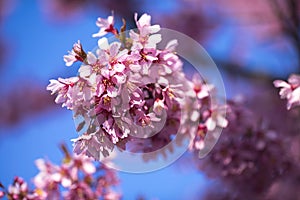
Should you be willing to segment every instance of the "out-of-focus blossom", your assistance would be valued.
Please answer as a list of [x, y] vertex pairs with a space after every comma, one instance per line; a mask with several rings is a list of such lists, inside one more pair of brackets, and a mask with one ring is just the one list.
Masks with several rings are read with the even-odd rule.
[[35, 200], [39, 200], [39, 198], [37, 194], [33, 191], [29, 191], [28, 186], [28, 185], [23, 179], [19, 177], [15, 177], [15, 178], [12, 185], [9, 185], [7, 189], [0, 183], [2, 189], [6, 191], [0, 191], [0, 198], [2, 198], [6, 196], [8, 199], [17, 200], [22, 199]]
[[276, 80], [273, 82], [275, 87], [280, 88], [281, 88], [279, 93], [281, 98], [283, 99], [287, 99], [287, 109], [289, 110], [292, 108], [300, 105], [300, 76], [295, 74], [293, 74], [289, 77], [288, 82], [287, 82], [280, 80]]
[[[208, 159], [204, 158], [200, 168], [203, 172], [214, 178], [218, 185], [213, 184], [206, 192], [204, 199], [265, 199], [269, 200], [286, 199], [294, 199], [298, 197], [297, 192], [300, 188], [297, 184], [299, 177], [299, 154], [300, 150], [299, 123], [299, 113], [297, 109], [287, 110], [285, 104], [278, 97], [276, 89], [268, 81], [267, 85], [259, 84], [254, 86], [255, 90], [246, 100], [240, 97], [233, 102], [229, 101], [227, 116], [229, 123], [228, 127], [224, 130], [218, 142], [207, 158], [211, 156], [215, 156], [214, 151], [220, 151], [219, 155], [224, 155], [223, 161], [218, 157], [219, 162], [215, 159]], [[252, 168], [245, 168], [243, 172], [237, 175], [222, 175], [222, 171], [227, 171], [227, 166], [238, 165], [236, 162], [237, 158], [241, 162], [243, 154], [247, 156], [244, 162], [255, 160]], [[229, 162], [225, 159], [229, 153], [230, 163], [224, 166], [222, 162]], [[219, 145], [223, 146], [223, 151], [216, 149], [220, 149]], [[274, 111], [281, 114], [274, 115]], [[252, 136], [252, 143], [248, 144]], [[258, 149], [262, 149], [259, 155]], [[248, 175], [251, 171], [253, 175]], [[218, 190], [215, 188], [223, 188]], [[200, 162], [195, 159], [195, 162]], [[213, 161], [216, 164], [212, 165]], [[260, 130], [259, 132], [253, 130]]]
[[191, 118], [195, 118], [193, 120], [199, 121], [199, 124], [197, 128], [196, 132], [191, 131], [191, 138], [194, 138], [190, 141], [189, 148], [191, 150], [195, 150], [200, 151], [205, 148], [205, 140], [206, 136], [211, 137], [214, 135], [218, 128], [224, 128], [228, 126], [228, 121], [226, 118], [226, 106], [219, 106], [215, 104], [212, 100], [212, 95], [215, 91], [214, 90], [214, 86], [203, 82], [200, 76], [194, 75], [192, 79], [193, 81], [193, 89], [196, 94], [197, 99], [199, 106], [200, 114], [196, 113], [192, 113]]
[[60, 22], [64, 20], [74, 21], [74, 18], [79, 17], [84, 14], [85, 11], [92, 9], [96, 11], [105, 12], [109, 13], [113, 10], [117, 15], [122, 16], [126, 19], [127, 18], [131, 17], [133, 13], [139, 10], [144, 3], [140, 1], [134, 0], [122, 0], [122, 4], [117, 0], [100, 0], [102, 1], [94, 0], [43, 0], [45, 1], [38, 2], [42, 11], [50, 21]]
[[[206, 41], [211, 35], [210, 33], [216, 28], [218, 27], [218, 19], [214, 17], [216, 16], [211, 14], [210, 10], [216, 10], [213, 4], [207, 2], [189, 1], [176, 1], [178, 7], [171, 12], [166, 12], [157, 16], [161, 21], [163, 27], [167, 27], [180, 32], [184, 33], [189, 36], [198, 41]], [[176, 15], [172, 14], [176, 11]]]
[[250, 198], [254, 198], [263, 194], [267, 190], [277, 177], [278, 177], [286, 170], [286, 166], [289, 161], [287, 157], [283, 156], [285, 151], [284, 140], [278, 133], [270, 129], [255, 116], [256, 115], [249, 110], [247, 110], [241, 103], [231, 102], [228, 106], [227, 118], [229, 122], [228, 128], [224, 129], [222, 135], [217, 144], [207, 157], [200, 161], [200, 169], [211, 177], [218, 178], [227, 185], [228, 189], [240, 197], [246, 196]]
[[205, 124], [207, 128], [208, 131], [212, 131], [217, 127], [226, 128], [228, 124], [228, 120], [225, 118], [226, 108], [213, 108], [209, 110], [208, 118], [206, 119]]
[[46, 92], [42, 88], [38, 87], [38, 84], [34, 82], [29, 83], [24, 80], [20, 81], [24, 83], [22, 87], [11, 85], [11, 91], [7, 93], [2, 92], [1, 97], [0, 108], [1, 112], [0, 119], [0, 123], [2, 127], [14, 125], [25, 118], [29, 116], [35, 115], [40, 112], [54, 107], [53, 98]]
[[46, 17], [50, 20], [59, 21], [68, 19], [70, 20], [74, 20], [74, 16], [75, 17], [81, 16], [80, 15], [87, 4], [89, 2], [86, 0], [57, 0], [49, 1], [51, 0], [46, 0], [44, 1], [38, 2], [41, 10]]
[[33, 181], [37, 189], [38, 193], [41, 198], [49, 198], [58, 199], [59, 197], [59, 174], [55, 172], [58, 171], [60, 167], [53, 165], [53, 164], [42, 159], [38, 159], [37, 161], [36, 159], [36, 165], [37, 167], [40, 171], [38, 175], [34, 177]]
[[212, 96], [210, 94], [213, 92], [214, 86], [209, 84], [206, 84], [201, 81], [201, 77], [198, 75], [194, 75], [192, 79], [192, 80], [194, 84], [194, 90], [197, 95], [198, 100], [199, 99], [203, 99], [207, 97], [208, 97]]
[[60, 199], [76, 199], [80, 200], [93, 199], [110, 199], [114, 200], [121, 199], [121, 194], [115, 191], [114, 188], [119, 182], [114, 171], [113, 171], [102, 164], [96, 164], [89, 158], [83, 155], [76, 155], [72, 156], [67, 150], [65, 146], [62, 146], [65, 156], [61, 165], [56, 165], [43, 159], [36, 160], [36, 164], [40, 172], [34, 177], [33, 181], [35, 189], [31, 191], [28, 188], [28, 184], [20, 178], [16, 177], [12, 185], [10, 185], [7, 190], [3, 185], [0, 184], [0, 188], [4, 189], [0, 193], [0, 198], [5, 196], [9, 199], [27, 199], [31, 200]]

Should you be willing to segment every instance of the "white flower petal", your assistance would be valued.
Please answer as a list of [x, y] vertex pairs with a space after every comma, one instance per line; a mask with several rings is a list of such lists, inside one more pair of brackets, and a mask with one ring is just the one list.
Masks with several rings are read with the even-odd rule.
[[113, 66], [113, 67], [116, 72], [123, 72], [125, 68], [125, 65], [123, 64], [118, 64], [120, 63], [116, 64]]
[[95, 64], [97, 62], [97, 58], [96, 57], [93, 53], [89, 52], [88, 51], [87, 58], [87, 62], [90, 64]]
[[216, 127], [216, 123], [210, 116], [210, 119], [209, 117], [205, 123], [208, 131], [213, 131]]
[[100, 49], [107, 50], [110, 48], [107, 38], [104, 37], [104, 38], [99, 39], [98, 42], [98, 46]]
[[93, 163], [86, 161], [84, 162], [83, 163], [82, 168], [84, 172], [88, 174], [92, 174], [95, 173], [96, 169], [94, 165], [93, 164]]
[[178, 41], [175, 39], [170, 41], [169, 40], [168, 44], [167, 44], [165, 49], [171, 52], [175, 51], [175, 50], [178, 45]]
[[132, 69], [132, 72], [139, 72], [141, 69], [142, 68], [141, 65], [137, 64], [131, 64], [129, 67], [131, 71]]
[[153, 25], [149, 27], [149, 31], [151, 34], [156, 33], [159, 31], [160, 31], [160, 25]]
[[147, 46], [152, 45], [156, 45], [157, 43], [161, 42], [162, 39], [161, 34], [153, 34], [155, 35], [151, 35], [148, 39], [148, 43]]
[[78, 71], [80, 76], [80, 77], [84, 78], [90, 76], [92, 71], [92, 67], [89, 65], [82, 65], [79, 69]]
[[110, 55], [111, 57], [115, 57], [118, 53], [121, 46], [121, 43], [119, 42], [114, 42], [110, 45], [110, 49], [109, 52], [110, 50]]
[[291, 86], [286, 82], [281, 80], [275, 80], [273, 83], [275, 87], [286, 87], [284, 88], [289, 87]]
[[[148, 26], [150, 25], [151, 17], [151, 16], [145, 13], [146, 14], [144, 14], [139, 18], [138, 23], [137, 22], [138, 27]], [[137, 15], [134, 16], [137, 17]]]
[[289, 77], [288, 81], [290, 84], [295, 85], [300, 85], [300, 75], [293, 74]]
[[217, 118], [217, 125], [223, 128], [227, 127], [228, 123], [227, 119], [222, 116], [223, 115], [218, 115]]
[[68, 178], [63, 177], [61, 181], [62, 186], [66, 188], [70, 187], [72, 185], [72, 181]]

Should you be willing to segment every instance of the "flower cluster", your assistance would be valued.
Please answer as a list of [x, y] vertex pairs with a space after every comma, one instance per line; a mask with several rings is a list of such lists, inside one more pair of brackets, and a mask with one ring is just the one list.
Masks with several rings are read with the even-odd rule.
[[228, 127], [224, 130], [220, 139], [210, 154], [205, 158], [199, 162], [200, 169], [210, 176], [213, 177], [221, 177], [221, 181], [232, 187], [233, 190], [239, 190], [244, 192], [243, 196], [248, 192], [251, 194], [259, 193], [267, 189], [274, 180], [273, 179], [284, 171], [285, 166], [288, 161], [286, 157], [278, 155], [284, 155], [284, 142], [278, 133], [268, 128], [265, 123], [261, 122], [255, 114], [247, 109], [239, 102], [232, 101], [228, 103], [228, 111], [227, 116], [230, 123]]
[[[106, 19], [98, 18], [96, 25], [101, 29], [92, 37], [100, 37], [96, 52], [85, 52], [80, 42], [75, 43], [72, 50], [63, 58], [67, 66], [71, 66], [75, 61], [83, 62], [78, 71], [78, 76], [65, 79], [52, 80], [46, 89], [57, 95], [55, 102], [61, 104], [74, 112], [74, 117], [78, 123], [77, 130], [81, 135], [74, 140], [74, 151], [78, 154], [82, 153], [99, 160], [101, 156], [108, 156], [115, 146], [121, 149], [139, 153], [155, 151], [169, 143], [176, 134], [186, 135], [192, 138], [190, 148], [203, 149], [203, 140], [207, 131], [213, 131], [218, 127], [227, 127], [227, 121], [224, 117], [225, 112], [210, 101], [210, 93], [213, 87], [200, 81], [200, 76], [192, 81], [187, 80], [182, 68], [183, 64], [175, 50], [178, 44], [177, 40], [171, 40], [162, 50], [156, 46], [162, 39], [159, 25], [151, 25], [151, 17], [145, 13], [139, 18], [135, 13], [134, 18], [138, 29], [125, 32], [126, 22], [119, 31], [114, 24], [114, 16], [110, 16]], [[103, 36], [109, 33], [113, 34], [116, 41], [110, 42]]]
[[217, 127], [224, 128], [228, 126], [228, 121], [225, 117], [226, 111], [226, 106], [219, 106], [215, 103], [211, 101], [212, 94], [215, 90], [214, 86], [209, 84], [205, 84], [199, 80], [202, 79], [197, 75], [193, 75], [193, 88], [196, 95], [196, 99], [199, 105], [199, 115], [200, 113], [199, 119], [199, 123], [195, 132], [190, 132], [192, 135], [192, 139], [189, 146], [190, 150], [202, 150], [205, 146], [205, 137], [214, 137], [214, 133]]
[[7, 190], [1, 184], [3, 191], [0, 191], [0, 198], [6, 196], [10, 199], [30, 199], [34, 200], [55, 199], [77, 199], [75, 200], [99, 199], [116, 200], [121, 198], [121, 195], [112, 189], [118, 184], [118, 180], [114, 172], [103, 165], [94, 165], [91, 159], [83, 155], [76, 156], [78, 155], [71, 156], [63, 145], [63, 149], [65, 153], [65, 157], [61, 165], [56, 165], [43, 159], [36, 160], [36, 165], [40, 172], [34, 177], [33, 181], [35, 189], [31, 191], [28, 188], [28, 184], [18, 177], [16, 177], [12, 185], [9, 186]]
[[4, 189], [6, 188], [0, 183], [0, 189], [1, 187], [2, 191], [0, 191], [0, 198], [4, 198], [6, 195], [8, 199], [15, 200], [24, 199], [33, 200], [37, 200], [39, 199], [37, 194], [33, 191], [29, 191], [28, 186], [28, 185], [23, 179], [19, 177], [15, 177], [13, 182], [12, 185], [9, 186], [8, 189]]
[[287, 82], [280, 80], [276, 80], [273, 82], [275, 87], [280, 88], [281, 88], [279, 93], [282, 99], [287, 99], [287, 109], [289, 110], [292, 108], [300, 105], [300, 75], [293, 74], [289, 76], [288, 82]]

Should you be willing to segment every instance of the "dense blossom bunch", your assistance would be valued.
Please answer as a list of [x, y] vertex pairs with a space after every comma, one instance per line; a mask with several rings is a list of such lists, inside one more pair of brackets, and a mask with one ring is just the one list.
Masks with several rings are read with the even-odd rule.
[[236, 192], [242, 191], [244, 197], [251, 194], [258, 194], [267, 189], [274, 180], [274, 177], [278, 177], [285, 169], [288, 162], [286, 156], [278, 156], [284, 154], [284, 142], [278, 133], [268, 128], [266, 124], [256, 117], [254, 113], [247, 109], [239, 102], [228, 102], [228, 111], [227, 115], [230, 122], [229, 126], [224, 130], [218, 143], [207, 157], [200, 161], [200, 169], [210, 176], [213, 177], [221, 177], [220, 180], [224, 182]]
[[65, 157], [61, 165], [56, 165], [43, 159], [36, 160], [36, 164], [40, 172], [34, 177], [33, 181], [35, 189], [30, 191], [28, 188], [28, 184], [20, 178], [16, 177], [12, 185], [9, 186], [7, 190], [1, 184], [3, 191], [0, 191], [0, 198], [5, 196], [9, 199], [30, 199], [34, 200], [55, 199], [85, 200], [89, 199], [91, 200], [97, 199], [116, 200], [121, 198], [121, 195], [113, 190], [113, 189], [119, 182], [114, 171], [105, 167], [104, 165], [94, 165], [91, 159], [83, 155], [75, 156], [77, 155], [71, 156], [68, 152], [64, 146]]
[[39, 199], [37, 194], [33, 191], [29, 191], [28, 186], [28, 185], [23, 179], [19, 177], [15, 177], [13, 183], [6, 189], [0, 182], [0, 188], [2, 189], [0, 192], [0, 198], [4, 198], [6, 195], [8, 199], [16, 200], [23, 199], [27, 199], [32, 200]]
[[206, 136], [209, 140], [215, 141], [214, 131], [215, 131], [217, 127], [223, 128], [228, 126], [228, 121], [225, 117], [226, 111], [226, 106], [216, 106], [216, 104], [212, 104], [211, 100], [211, 96], [215, 89], [213, 85], [208, 84], [204, 84], [200, 81], [200, 77], [194, 74], [193, 79], [193, 87], [196, 94], [196, 100], [200, 106], [199, 107], [199, 112], [200, 114], [199, 119], [199, 123], [195, 132], [190, 132], [190, 134], [193, 134], [191, 138], [192, 138], [189, 147], [190, 150], [196, 149], [197, 150], [202, 150], [208, 142], [204, 140]]
[[287, 82], [280, 80], [276, 80], [273, 82], [275, 87], [280, 88], [281, 88], [279, 93], [282, 99], [287, 99], [287, 109], [289, 110], [292, 108], [300, 105], [300, 75], [293, 74], [289, 76], [288, 82]]
[[[82, 62], [78, 76], [65, 79], [52, 80], [46, 89], [57, 95], [55, 102], [61, 104], [74, 112], [74, 116], [78, 122], [77, 131], [82, 134], [74, 140], [74, 152], [85, 154], [99, 160], [101, 156], [108, 156], [115, 146], [134, 152], [152, 152], [168, 144], [176, 134], [185, 135], [191, 138], [191, 149], [201, 150], [204, 144], [203, 140], [207, 132], [212, 132], [218, 127], [227, 127], [227, 121], [224, 117], [226, 109], [221, 109], [211, 99], [210, 93], [214, 87], [204, 83], [199, 77], [191, 81], [187, 80], [183, 72], [183, 64], [175, 50], [178, 42], [174, 40], [170, 41], [163, 50], [157, 47], [162, 38], [159, 25], [151, 25], [151, 16], [144, 14], [139, 19], [136, 13], [134, 17], [138, 30], [130, 30], [127, 36], [125, 31], [126, 27], [126, 22], [119, 31], [114, 25], [114, 16], [110, 16], [106, 19], [98, 18], [96, 25], [100, 28], [99, 32], [92, 36], [99, 37], [97, 50], [93, 53], [84, 51], [80, 42], [75, 43], [72, 50], [63, 58], [67, 66], [71, 66], [76, 61]], [[109, 43], [107, 38], [101, 36], [112, 33], [117, 40]]]

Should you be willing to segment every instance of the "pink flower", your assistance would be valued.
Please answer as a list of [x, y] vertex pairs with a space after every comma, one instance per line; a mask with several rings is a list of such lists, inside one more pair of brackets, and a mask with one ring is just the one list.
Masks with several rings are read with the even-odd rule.
[[74, 44], [72, 49], [73, 50], [69, 51], [69, 54], [64, 56], [65, 57], [63, 57], [66, 64], [66, 66], [70, 66], [73, 65], [74, 62], [79, 61], [83, 62], [86, 58], [86, 54], [82, 48], [82, 46], [79, 40], [78, 41], [78, 42]]
[[211, 93], [214, 88], [214, 86], [209, 84], [206, 84], [201, 81], [201, 77], [197, 74], [193, 76], [192, 80], [194, 84], [194, 90], [196, 93], [198, 98], [201, 99], [205, 98], [210, 96]]
[[96, 171], [96, 169], [92, 161], [92, 159], [87, 157], [83, 155], [75, 155], [74, 158], [74, 167], [75, 167], [80, 170], [82, 170], [85, 174], [90, 175], [94, 174]]
[[[285, 155], [286, 151], [285, 141], [286, 137], [286, 131], [282, 135], [270, 129], [265, 121], [262, 122], [262, 119], [251, 110], [246, 107], [245, 103], [230, 101], [227, 106], [228, 109], [227, 118], [229, 122], [228, 126], [222, 133], [222, 137], [220, 137], [217, 144], [211, 152], [204, 158], [200, 161], [196, 161], [199, 165], [201, 171], [205, 172], [210, 177], [214, 178], [216, 177], [230, 189], [229, 192], [239, 195], [234, 198], [243, 199], [245, 194], [263, 194], [263, 198], [270, 185], [277, 179], [275, 178], [285, 177], [285, 171], [290, 171], [289, 157], [280, 155]], [[258, 183], [260, 183], [258, 188]]]
[[36, 165], [40, 171], [34, 178], [33, 181], [38, 191], [39, 196], [45, 198], [59, 199], [59, 191], [58, 184], [59, 179], [57, 179], [57, 175], [56, 174], [59, 169], [59, 167], [54, 165], [53, 164], [42, 159], [38, 159], [37, 161], [36, 159]]
[[89, 52], [88, 51], [86, 58], [86, 64], [81, 65], [78, 71], [80, 77], [86, 80], [92, 80], [89, 78], [95, 78], [90, 76], [94, 73], [100, 72], [99, 71], [102, 66], [102, 65], [100, 66], [99, 62], [103, 62], [102, 60], [98, 60], [96, 56], [93, 53]]
[[[106, 93], [106, 95], [110, 98], [116, 97], [119, 94], [120, 90], [119, 91], [120, 87], [119, 86], [123, 79], [116, 76], [110, 77], [108, 73], [105, 73], [104, 69], [102, 75], [97, 77], [97, 81], [98, 85], [97, 86], [96, 95], [99, 97], [104, 94]], [[104, 98], [103, 96], [102, 99]], [[109, 100], [108, 98], [107, 100]]]
[[98, 33], [94, 34], [93, 33], [93, 37], [101, 37], [105, 35], [110, 32], [116, 35], [117, 33], [118, 35], [118, 31], [114, 28], [114, 16], [112, 15], [113, 16], [109, 16], [107, 17], [109, 18], [105, 19], [99, 17], [97, 20], [96, 24], [100, 29]]
[[114, 191], [108, 191], [104, 198], [104, 199], [109, 200], [116, 200], [121, 199], [121, 195], [118, 193]]
[[54, 181], [61, 184], [62, 186], [66, 188], [70, 188], [74, 182], [77, 182], [80, 178], [77, 174], [81, 171], [86, 175], [91, 175], [96, 172], [96, 169], [93, 163], [92, 164], [92, 159], [87, 157], [83, 155], [75, 155], [72, 159], [58, 167], [55, 171], [53, 171], [51, 176]]
[[282, 99], [286, 99], [288, 100], [287, 104], [287, 108], [289, 111], [292, 107], [299, 106], [300, 104], [300, 76], [295, 74], [293, 74], [289, 77], [288, 82], [287, 82], [280, 80], [275, 80], [273, 83], [275, 87], [280, 88], [281, 88], [279, 93]]
[[12, 196], [19, 195], [21, 193], [26, 193], [28, 191], [28, 187], [26, 182], [24, 182], [22, 178], [16, 177], [14, 181], [14, 184], [9, 186], [8, 191], [8, 193], [12, 195]]
[[28, 185], [22, 178], [18, 177], [15, 178], [13, 184], [6, 189], [0, 182], [0, 188], [4, 191], [0, 191], [0, 198], [5, 196], [9, 199], [16, 200], [41, 200], [52, 199], [50, 200], [69, 199], [71, 200], [76, 199], [80, 200], [91, 199], [105, 199], [112, 198], [117, 200], [121, 198], [121, 195], [113, 190], [119, 183], [119, 182], [114, 171], [99, 163], [100, 162], [94, 163], [92, 158], [89, 158], [83, 154], [79, 155], [71, 155], [65, 146], [62, 144], [62, 151], [64, 152], [65, 156], [61, 164], [57, 165], [43, 159], [36, 160], [36, 166], [38, 167], [39, 173], [34, 177], [33, 182], [35, 187], [34, 190], [29, 190]]
[[96, 195], [92, 189], [87, 183], [83, 182], [75, 182], [75, 183], [71, 185], [70, 190], [64, 193], [63, 196], [64, 198], [62, 199], [71, 200], [79, 200], [94, 199], [98, 199]]
[[139, 14], [135, 13], [134, 16], [135, 21], [140, 34], [143, 37], [150, 34], [156, 33], [160, 30], [160, 26], [158, 25], [151, 25], [151, 16], [147, 14], [143, 14], [139, 19], [137, 19], [138, 15]]
[[154, 103], [153, 110], [157, 115], [161, 115], [163, 111], [165, 108], [164, 102], [162, 100], [158, 99], [156, 99]]
[[178, 44], [177, 40], [173, 40], [168, 43], [163, 51], [159, 53], [159, 58], [158, 56], [159, 63], [163, 65], [164, 66], [164, 70], [166, 74], [170, 74], [175, 72], [179, 72], [183, 69], [182, 68], [183, 63], [182, 62], [176, 54], [174, 54], [175, 50], [175, 49]]
[[195, 133], [193, 141], [190, 141], [189, 148], [191, 150], [202, 150], [205, 146], [205, 144], [204, 139], [207, 133], [207, 129], [206, 125], [202, 124], [199, 124], [197, 128], [196, 135]]
[[116, 64], [122, 64], [122, 62], [126, 60], [127, 55], [128, 51], [127, 49], [120, 50], [121, 46], [121, 43], [119, 42], [114, 42], [110, 44], [108, 42], [107, 38], [102, 38], [98, 40], [98, 45], [99, 49], [97, 51], [98, 56], [101, 58], [100, 61], [102, 63], [107, 64], [105, 63], [109, 64], [108, 67], [110, 70]]
[[73, 65], [74, 62], [78, 61], [77, 57], [76, 59], [76, 54], [72, 51], [70, 52], [69, 53], [69, 54], [64, 56], [64, 60], [66, 64], [66, 66], [70, 66]]
[[[10, 199], [14, 200], [23, 199], [34, 200], [38, 200], [42, 199], [33, 191], [30, 191], [28, 187], [28, 185], [23, 179], [19, 177], [15, 177], [15, 178], [12, 185], [9, 185], [8, 190], [7, 188], [6, 192], [0, 191], [0, 198], [4, 197], [6, 195], [7, 198]], [[2, 189], [6, 190], [4, 186], [0, 184]]]
[[206, 119], [205, 124], [207, 128], [208, 131], [212, 131], [217, 127], [223, 128], [227, 127], [228, 123], [228, 121], [225, 117], [226, 111], [226, 107], [213, 107], [209, 112], [209, 117]]
[[130, 34], [130, 37], [133, 41], [133, 48], [135, 49], [150, 48], [156, 48], [156, 44], [160, 42], [161, 40], [161, 35], [159, 34], [153, 34], [156, 33], [160, 30], [160, 26], [158, 25], [151, 25], [151, 16], [147, 14], [143, 14], [139, 19], [140, 20], [137, 19], [138, 15], [139, 14], [135, 13], [134, 17], [139, 33], [135, 33], [135, 32], [131, 30], [129, 34]]
[[53, 165], [49, 162], [46, 162], [46, 161], [42, 159], [39, 159], [35, 161], [35, 163], [40, 172], [37, 176], [35, 176], [33, 181], [37, 188], [45, 189], [49, 186], [54, 189], [53, 185], [56, 185], [57, 181], [56, 182], [56, 177], [51, 175], [54, 173], [59, 170], [58, 166]]
[[58, 78], [58, 80], [50, 80], [50, 84], [47, 86], [47, 90], [51, 90], [51, 94], [57, 94], [57, 96], [55, 100], [56, 103], [63, 103], [62, 106], [66, 106], [70, 109], [72, 108], [71, 103], [68, 101], [72, 101], [72, 90], [75, 85], [79, 80], [79, 78], [77, 77], [73, 77], [65, 79], [61, 78]]
[[88, 156], [92, 157], [98, 160], [100, 159], [100, 152], [103, 156], [107, 156], [111, 152], [113, 148], [113, 144], [105, 134], [104, 134], [102, 130], [101, 133], [98, 133], [84, 134], [75, 139], [70, 140], [75, 144], [73, 144], [74, 148], [73, 151], [77, 154], [84, 154]]

